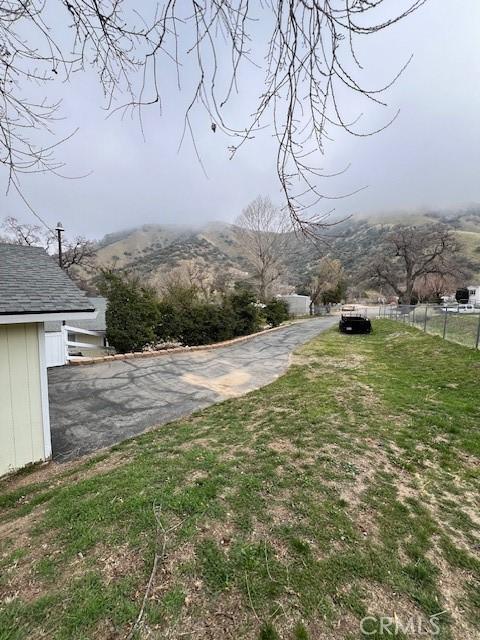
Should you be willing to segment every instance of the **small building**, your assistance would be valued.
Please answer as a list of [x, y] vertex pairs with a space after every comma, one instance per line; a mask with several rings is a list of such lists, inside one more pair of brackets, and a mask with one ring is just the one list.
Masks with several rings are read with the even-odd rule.
[[311, 297], [304, 295], [291, 294], [287, 295], [279, 295], [278, 298], [283, 300], [287, 303], [290, 315], [295, 316], [300, 316], [309, 315], [310, 313]]
[[469, 294], [469, 296], [468, 303], [471, 304], [475, 305], [480, 306], [480, 284], [478, 285], [471, 285], [467, 287]]
[[34, 462], [51, 458], [51, 447], [44, 323], [54, 321], [71, 321], [95, 318], [94, 307], [84, 293], [79, 289], [42, 248], [0, 243], [0, 476]]

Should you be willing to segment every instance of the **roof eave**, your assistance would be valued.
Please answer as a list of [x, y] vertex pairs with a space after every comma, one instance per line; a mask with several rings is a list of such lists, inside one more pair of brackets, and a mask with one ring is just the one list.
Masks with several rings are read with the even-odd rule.
[[91, 320], [96, 318], [98, 312], [96, 310], [88, 311], [83, 310], [79, 311], [61, 311], [49, 312], [30, 312], [14, 313], [0, 314], [0, 325], [11, 324], [41, 323], [51, 321], [76, 320], [87, 319]]

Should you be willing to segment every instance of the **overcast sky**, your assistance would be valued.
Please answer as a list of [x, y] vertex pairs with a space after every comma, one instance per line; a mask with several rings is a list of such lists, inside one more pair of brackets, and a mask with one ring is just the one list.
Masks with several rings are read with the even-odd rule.
[[[362, 139], [339, 135], [328, 145], [324, 168], [334, 171], [351, 162], [350, 171], [322, 187], [333, 196], [367, 185], [367, 189], [335, 204], [338, 214], [432, 207], [444, 208], [480, 201], [480, 2], [476, 0], [430, 0], [418, 12], [386, 32], [364, 39], [360, 55], [369, 85], [380, 84], [393, 75], [412, 52], [415, 56], [405, 73], [387, 95], [388, 110], [353, 102], [347, 106], [365, 111], [365, 124], [379, 126], [400, 108], [401, 114], [391, 127], [376, 136]], [[66, 180], [53, 176], [27, 176], [22, 183], [26, 197], [51, 225], [61, 220], [70, 233], [95, 237], [127, 227], [148, 223], [200, 223], [211, 220], [232, 221], [256, 194], [267, 194], [281, 205], [280, 189], [275, 172], [275, 146], [268, 129], [244, 146], [234, 160], [228, 161], [229, 138], [211, 131], [208, 116], [200, 111], [195, 116], [196, 139], [208, 177], [204, 174], [187, 139], [178, 153], [186, 94], [177, 95], [167, 71], [162, 116], [154, 108], [144, 113], [145, 141], [136, 122], [115, 116], [106, 119], [101, 92], [93, 74], [79, 74], [60, 90], [64, 99], [62, 131], [79, 127], [79, 132], [56, 153], [66, 164], [67, 175], [91, 174], [79, 180]], [[230, 109], [233, 118], [252, 111], [261, 88], [258, 75], [246, 69], [243, 73], [242, 92]], [[1, 216], [13, 215], [25, 221], [35, 221], [14, 192], [1, 198]]]

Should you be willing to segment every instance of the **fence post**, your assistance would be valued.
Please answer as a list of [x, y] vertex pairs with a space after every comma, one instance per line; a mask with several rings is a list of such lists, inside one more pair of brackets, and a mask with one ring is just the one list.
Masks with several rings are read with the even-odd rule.
[[478, 322], [476, 340], [476, 349], [479, 349], [480, 345], [480, 314], [479, 312], [478, 317], [479, 317]]
[[416, 308], [414, 306], [413, 311], [412, 320], [411, 324], [414, 325], [415, 325], [415, 312]]
[[425, 308], [424, 326], [424, 333], [426, 333], [427, 326], [428, 308], [428, 303], [426, 303]]
[[443, 339], [447, 338], [446, 337], [447, 321], [448, 317], [448, 313], [445, 309], [444, 325], [443, 328]]

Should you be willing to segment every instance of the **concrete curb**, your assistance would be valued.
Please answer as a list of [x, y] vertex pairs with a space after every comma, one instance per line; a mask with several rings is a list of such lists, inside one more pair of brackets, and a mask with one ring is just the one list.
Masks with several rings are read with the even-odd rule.
[[159, 357], [179, 353], [187, 353], [199, 351], [208, 351], [248, 341], [256, 337], [270, 333], [297, 324], [308, 322], [311, 319], [302, 319], [251, 334], [245, 336], [241, 336], [230, 340], [206, 345], [201, 345], [189, 347], [187, 346], [153, 351], [137, 352], [107, 356], [103, 356], [92, 358], [86, 358], [82, 360], [70, 360], [68, 366], [78, 366], [89, 365], [120, 360], [121, 361], [137, 358]]

